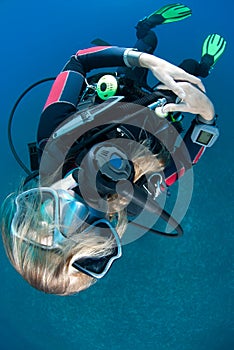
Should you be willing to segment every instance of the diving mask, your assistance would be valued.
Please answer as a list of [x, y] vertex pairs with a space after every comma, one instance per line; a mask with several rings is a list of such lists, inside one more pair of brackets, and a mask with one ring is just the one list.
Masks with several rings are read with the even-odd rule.
[[[91, 233], [104, 239], [113, 241], [113, 248], [110, 254], [106, 256], [101, 256], [102, 247], [100, 247], [100, 252], [98, 252], [98, 245], [94, 256], [86, 256], [81, 259], [75, 261], [72, 265], [74, 268], [88, 275], [98, 279], [102, 278], [109, 270], [113, 262], [122, 255], [121, 243], [118, 235], [113, 226], [104, 218], [100, 218], [96, 217], [91, 214], [88, 206], [81, 201], [77, 200], [65, 190], [60, 190], [56, 191], [49, 187], [42, 187], [40, 188], [33, 188], [18, 195], [15, 201], [16, 205], [16, 212], [12, 221], [11, 228], [11, 233], [26, 242], [35, 246], [39, 246], [43, 249], [55, 249], [60, 247], [65, 240], [70, 239], [75, 240], [75, 236], [79, 235], [79, 231], [88, 236]], [[33, 216], [30, 223], [30, 237], [22, 237], [20, 233], [20, 227], [31, 203], [34, 203], [33, 208]], [[37, 234], [33, 234], [39, 226], [42, 233], [41, 237]], [[46, 234], [41, 229], [44, 225]]]

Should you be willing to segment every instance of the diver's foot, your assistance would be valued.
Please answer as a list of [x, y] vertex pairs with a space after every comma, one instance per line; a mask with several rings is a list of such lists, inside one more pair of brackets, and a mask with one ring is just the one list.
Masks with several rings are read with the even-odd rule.
[[151, 29], [158, 25], [163, 24], [179, 21], [184, 19], [192, 15], [191, 9], [184, 5], [179, 3], [175, 3], [177, 4], [173, 4], [167, 5], [154, 12], [148, 16], [139, 21], [137, 27], [140, 26], [144, 26], [148, 28], [149, 29]]
[[201, 64], [205, 64], [209, 66], [211, 70], [225, 51], [226, 44], [226, 40], [223, 37], [218, 34], [211, 34], [209, 35], [208, 35], [204, 42], [202, 47], [202, 51]]

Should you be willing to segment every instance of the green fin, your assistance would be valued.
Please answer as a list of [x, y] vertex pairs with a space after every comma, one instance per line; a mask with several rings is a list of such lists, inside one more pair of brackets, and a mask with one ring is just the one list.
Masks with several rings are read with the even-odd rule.
[[110, 46], [112, 45], [107, 42], [99, 38], [97, 38], [93, 40], [92, 39], [91, 43], [97, 46]]
[[218, 34], [212, 34], [208, 35], [203, 44], [202, 49], [202, 55], [201, 62], [206, 63], [211, 67], [213, 67], [224, 52], [226, 45], [226, 41], [223, 37]]
[[175, 3], [177, 4], [173, 4], [167, 5], [154, 12], [147, 17], [146, 17], [142, 20], [147, 23], [151, 28], [155, 27], [156, 25], [169, 23], [179, 21], [191, 16], [192, 12], [191, 9], [184, 5], [179, 3]]

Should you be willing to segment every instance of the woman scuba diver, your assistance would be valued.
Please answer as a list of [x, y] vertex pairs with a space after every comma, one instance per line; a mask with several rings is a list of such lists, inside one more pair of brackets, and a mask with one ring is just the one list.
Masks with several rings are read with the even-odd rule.
[[[160, 216], [162, 210], [155, 203], [155, 198], [196, 163], [206, 148], [212, 145], [218, 136], [214, 106], [204, 92], [204, 87], [200, 79], [169, 63], [149, 53], [130, 48], [107, 46], [100, 46], [78, 51], [67, 63], [54, 82], [41, 115], [37, 132], [37, 143], [39, 154], [39, 177], [25, 181], [19, 190], [6, 198], [1, 210], [1, 229], [5, 250], [13, 266], [32, 286], [47, 293], [62, 295], [73, 294], [85, 289], [106, 275], [112, 265], [122, 255], [121, 242], [129, 221], [133, 223], [135, 219], [143, 209]], [[128, 68], [132, 73], [136, 69], [148, 69], [162, 83], [154, 91], [142, 90], [133, 81], [134, 95], [134, 103], [129, 103], [131, 90], [127, 84], [132, 81], [126, 73], [125, 81], [120, 77], [123, 72], [116, 75], [117, 81], [101, 77], [95, 83], [95, 78], [86, 76], [92, 69], [114, 67]], [[173, 118], [173, 111], [197, 114], [180, 144], [176, 149], [168, 137], [164, 138], [172, 130], [174, 141], [178, 135], [170, 120], [161, 116]], [[180, 226], [169, 217], [168, 220], [178, 231]], [[105, 90], [111, 95], [103, 96]]]

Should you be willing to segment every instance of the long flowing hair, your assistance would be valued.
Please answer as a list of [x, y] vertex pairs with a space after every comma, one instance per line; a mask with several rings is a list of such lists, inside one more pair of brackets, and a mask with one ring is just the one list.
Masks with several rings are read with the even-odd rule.
[[[85, 256], [106, 256], [113, 250], [113, 242], [110, 240], [103, 240], [95, 235], [92, 231], [84, 237], [83, 231], [75, 232], [73, 239], [67, 239], [61, 245], [55, 249], [45, 249], [40, 246], [28, 242], [27, 239], [33, 237], [34, 241], [39, 242], [47, 237], [54, 228], [49, 222], [39, 223], [38, 212], [39, 205], [38, 198], [31, 195], [27, 204], [28, 209], [23, 218], [20, 218], [20, 223], [17, 223], [20, 236], [13, 235], [11, 231], [11, 224], [16, 210], [15, 197], [25, 189], [20, 186], [19, 190], [6, 198], [1, 208], [1, 227], [2, 237], [7, 256], [14, 267], [27, 282], [37, 289], [48, 293], [62, 295], [68, 295], [76, 293], [87, 288], [97, 281], [95, 279], [76, 270], [72, 267], [72, 263], [76, 260]], [[138, 144], [133, 147], [131, 151], [135, 172], [135, 181], [148, 172], [161, 171], [165, 165], [163, 153], [165, 149], [161, 151], [161, 155], [153, 155], [143, 144]], [[126, 230], [127, 224], [127, 219], [126, 210], [124, 206], [124, 198], [120, 198], [113, 200], [113, 197], [108, 197], [108, 203], [109, 205], [107, 219], [112, 220], [117, 218], [116, 230], [121, 238]], [[53, 183], [53, 179], [48, 177], [48, 184]], [[32, 183], [32, 187], [35, 187], [35, 183]], [[56, 174], [52, 175], [56, 178]], [[46, 186], [45, 182], [42, 186]]]

